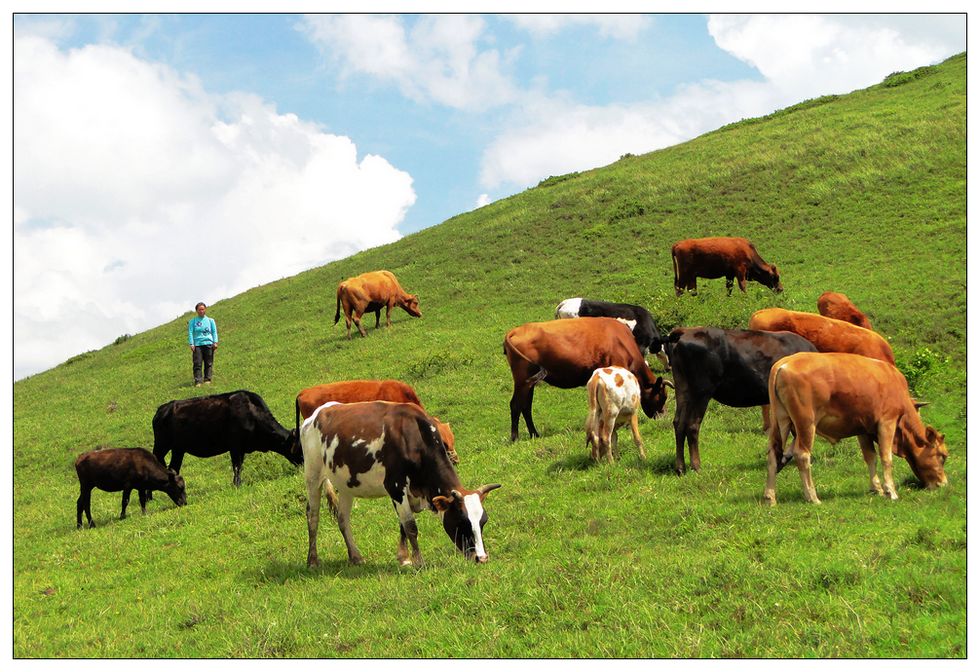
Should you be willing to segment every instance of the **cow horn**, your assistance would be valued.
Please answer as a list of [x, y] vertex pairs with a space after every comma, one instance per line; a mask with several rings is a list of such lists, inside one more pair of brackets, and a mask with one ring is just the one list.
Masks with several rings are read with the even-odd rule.
[[916, 409], [919, 409], [930, 404], [930, 402], [925, 401], [921, 401], [913, 399], [913, 403]]
[[451, 492], [451, 494], [454, 500], [461, 500], [463, 499], [463, 495], [457, 490], [453, 489]]
[[475, 491], [482, 496], [484, 496], [491, 491], [501, 487], [501, 484], [488, 484], [480, 487]]
[[664, 385], [671, 388], [671, 389], [675, 389], [675, 386], [670, 380], [664, 379], [663, 382]]

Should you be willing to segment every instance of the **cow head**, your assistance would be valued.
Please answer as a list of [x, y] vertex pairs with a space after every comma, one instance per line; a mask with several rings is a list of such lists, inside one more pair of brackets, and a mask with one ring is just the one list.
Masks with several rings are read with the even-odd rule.
[[165, 490], [172, 500], [179, 506], [183, 506], [187, 503], [185, 482], [183, 478], [172, 469], [167, 468], [168, 483]]
[[445, 531], [468, 560], [472, 559], [479, 563], [488, 562], [488, 555], [484, 547], [482, 531], [488, 518], [483, 506], [483, 501], [489, 492], [502, 486], [498, 484], [483, 485], [473, 492], [452, 489], [450, 496], [436, 496], [432, 498], [432, 503], [442, 519]]
[[650, 418], [656, 418], [663, 414], [667, 399], [667, 385], [662, 377], [658, 376], [651, 386], [641, 383], [641, 407], [646, 416]]
[[916, 477], [922, 485], [930, 489], [947, 485], [947, 479], [944, 469], [944, 465], [949, 453], [945, 443], [945, 436], [930, 426], [925, 426], [925, 436], [916, 431], [915, 424], [902, 417], [896, 430], [895, 454], [906, 459]]
[[783, 289], [777, 267], [774, 265], [767, 265], [762, 274], [761, 283], [773, 290], [776, 293], [781, 293]]
[[285, 440], [285, 451], [281, 454], [295, 466], [301, 466], [304, 462], [304, 458], [302, 446], [300, 440], [298, 429], [295, 428], [290, 430]]
[[422, 315], [419, 308], [419, 301], [417, 295], [405, 295], [401, 303], [401, 307], [412, 316], [420, 318]]

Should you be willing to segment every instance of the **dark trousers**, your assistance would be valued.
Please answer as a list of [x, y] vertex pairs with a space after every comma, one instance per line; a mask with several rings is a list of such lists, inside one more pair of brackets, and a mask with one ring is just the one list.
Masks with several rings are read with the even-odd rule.
[[203, 380], [210, 381], [212, 377], [213, 360], [214, 350], [213, 346], [204, 345], [206, 346], [195, 346], [193, 353], [193, 370], [195, 383], [202, 383], [202, 363], [204, 371]]

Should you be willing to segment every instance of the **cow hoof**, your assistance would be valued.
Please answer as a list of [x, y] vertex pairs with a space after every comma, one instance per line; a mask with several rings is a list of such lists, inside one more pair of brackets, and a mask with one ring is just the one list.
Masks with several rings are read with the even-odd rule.
[[349, 560], [350, 564], [355, 565], [362, 565], [364, 564], [364, 560], [362, 557], [358, 556], [356, 557], [350, 557]]

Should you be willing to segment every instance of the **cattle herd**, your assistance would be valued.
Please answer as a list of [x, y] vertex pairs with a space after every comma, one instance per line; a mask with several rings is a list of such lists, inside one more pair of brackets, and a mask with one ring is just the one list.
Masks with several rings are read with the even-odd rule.
[[[792, 460], [798, 466], [805, 501], [819, 503], [811, 476], [810, 455], [816, 434], [832, 442], [855, 435], [868, 468], [871, 491], [897, 500], [892, 473], [892, 454], [905, 458], [921, 483], [929, 489], [947, 484], [943, 466], [948, 455], [943, 434], [924, 424], [887, 340], [872, 330], [867, 318], [845, 295], [826, 291], [818, 300], [818, 314], [771, 308], [754, 312], [746, 329], [679, 327], [662, 337], [649, 311], [639, 306], [576, 298], [560, 302], [553, 321], [524, 323], [506, 333], [502, 347], [512, 374], [511, 441], [516, 440], [521, 416], [531, 437], [539, 436], [531, 415], [534, 387], [542, 381], [558, 388], [587, 387], [586, 444], [595, 460], [615, 461], [618, 428], [628, 423], [641, 458], [646, 456], [638, 428], [638, 411], [653, 419], [664, 412], [670, 387], [674, 390], [675, 471], [681, 476], [686, 470], [684, 446], [687, 442], [691, 470], [700, 471], [699, 429], [711, 398], [729, 407], [762, 407], [763, 429], [768, 432], [768, 472], [763, 498], [774, 506], [776, 473]], [[316, 542], [321, 498], [324, 491], [346, 544], [350, 563], [363, 562], [350, 530], [350, 515], [354, 498], [390, 497], [399, 518], [400, 534], [397, 556], [401, 564], [421, 564], [414, 514], [426, 508], [440, 516], [446, 533], [466, 558], [485, 563], [489, 557], [481, 534], [487, 518], [483, 500], [498, 484], [465, 489], [452, 465], [459, 462], [451, 426], [428, 414], [413, 387], [398, 380], [351, 380], [319, 385], [299, 391], [295, 401], [295, 427], [289, 430], [279, 424], [260, 395], [245, 390], [168, 402], [159, 407], [152, 420], [155, 447], [106, 449], [83, 453], [74, 461], [80, 484], [76, 526], [81, 529], [83, 512], [93, 527], [89, 498], [93, 488], [122, 493], [122, 519], [132, 490], [137, 490], [143, 512], [154, 490], [164, 490], [178, 506], [186, 503], [186, 488], [180, 470], [184, 454], [203, 458], [230, 453], [234, 486], [240, 485], [245, 453], [270, 450], [303, 467], [307, 492], [308, 566], [318, 565]], [[778, 269], [763, 260], [752, 243], [743, 238], [704, 238], [680, 241], [672, 247], [675, 293], [697, 292], [696, 279], [725, 277], [729, 295], [736, 279], [743, 293], [748, 279], [782, 292]], [[364, 337], [361, 317], [374, 311], [378, 328], [383, 307], [389, 328], [391, 307], [400, 306], [413, 317], [421, 317], [417, 295], [406, 294], [390, 271], [376, 271], [349, 279], [338, 285], [336, 325], [343, 310], [349, 340], [352, 322]], [[648, 354], [657, 355], [674, 380], [655, 375], [645, 359]], [[884, 486], [877, 476], [877, 457], [883, 464]]]

